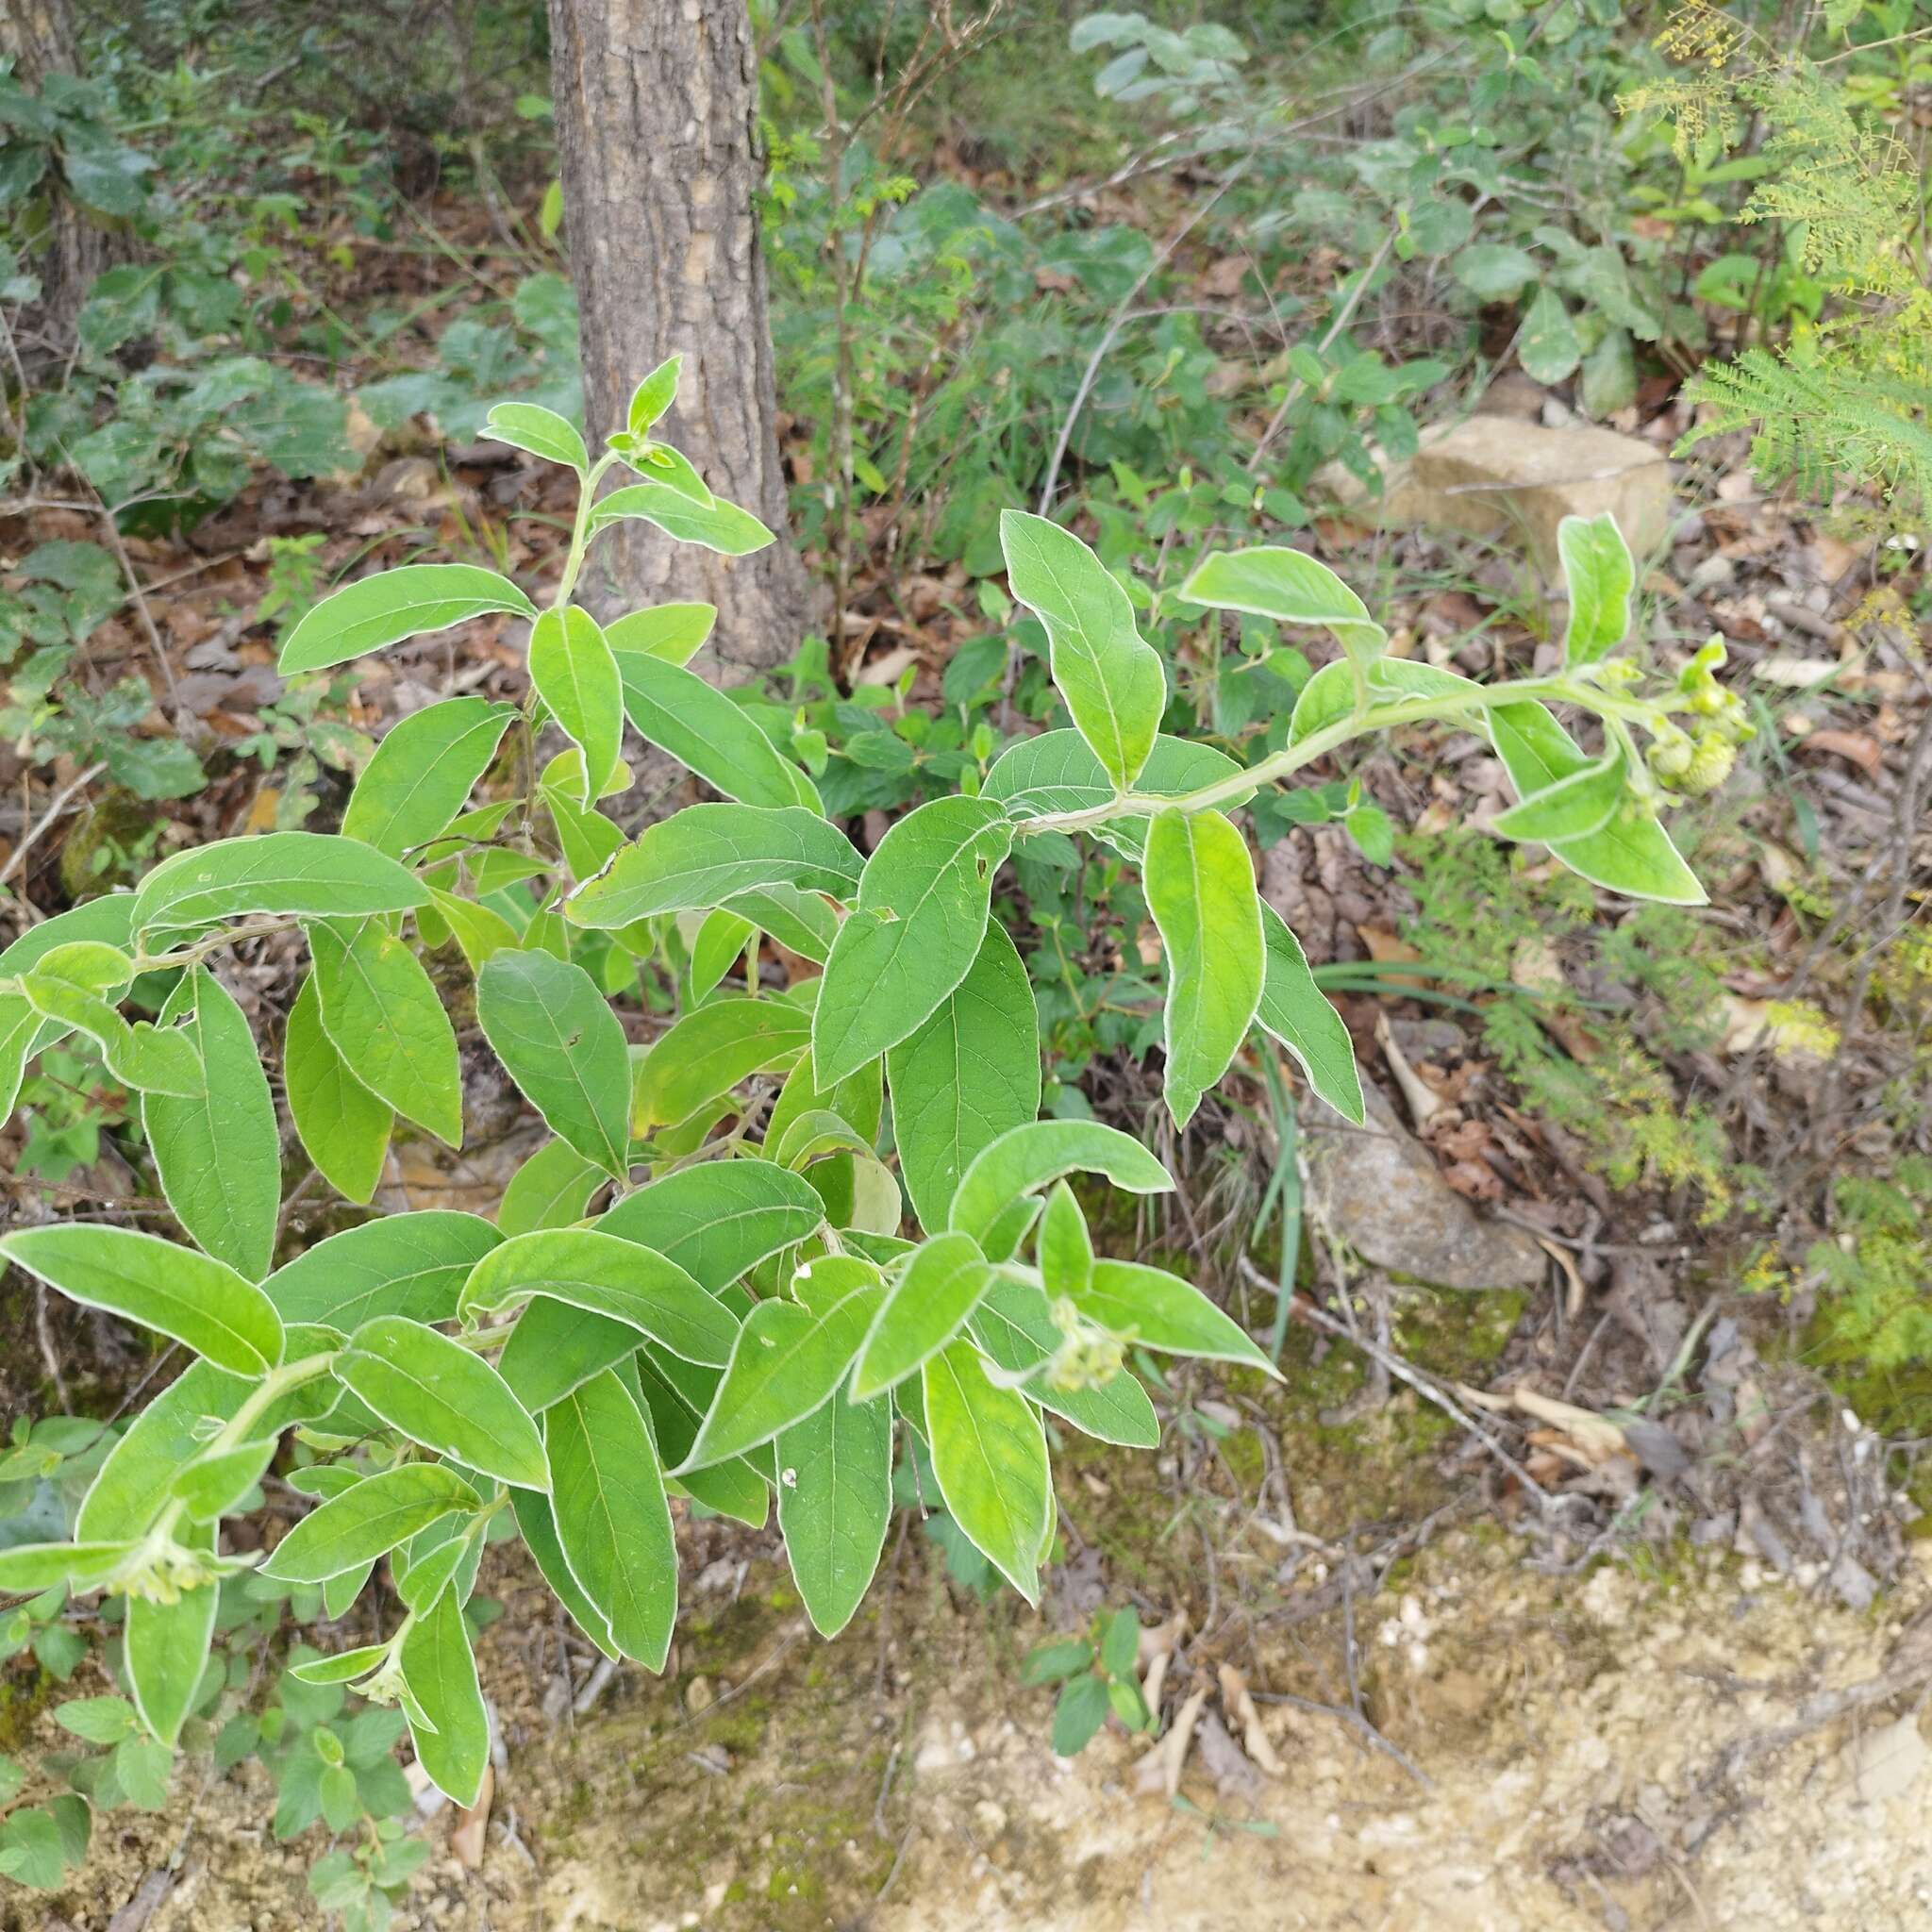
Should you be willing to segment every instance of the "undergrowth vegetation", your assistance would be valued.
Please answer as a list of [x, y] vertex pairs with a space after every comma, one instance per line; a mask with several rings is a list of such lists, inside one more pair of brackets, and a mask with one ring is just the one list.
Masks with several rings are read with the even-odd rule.
[[[674, 1520], [775, 1521], [810, 1621], [829, 1634], [857, 1613], [895, 1511], [912, 1515], [962, 1589], [1036, 1597], [1058, 1531], [1052, 1456], [1227, 1437], [1237, 1424], [1163, 1354], [1271, 1372], [1316, 1265], [1298, 1138], [1319, 1103], [1352, 1120], [1383, 1006], [1460, 1027], [1457, 1092], [1488, 1095], [1574, 1176], [1740, 1255], [1786, 1312], [1790, 1352], [1887, 1430], [1929, 1436], [1924, 894], [1830, 882], [1795, 752], [1821, 733], [1874, 785], [1885, 762], [1824, 709], [1840, 689], [1874, 730], [1922, 685], [1932, 344], [1921, 120], [1932, 57], [1908, 0], [1657, 11], [1596, 0], [1118, 11], [983, 7], [967, 25], [870, 1], [758, 6], [762, 220], [793, 529], [827, 591], [827, 618], [777, 670], [727, 692], [702, 677], [706, 606], [591, 616], [577, 591], [598, 534], [624, 519], [736, 558], [772, 537], [656, 436], [679, 370], [654, 371], [607, 449], [588, 445], [541, 8], [358, 4], [302, 24], [212, 1], [83, 20], [81, 75], [0, 73], [0, 724], [24, 803], [0, 853], [0, 1063], [21, 1363], [46, 1362], [0, 1458], [0, 1875], [48, 1890], [72, 1879], [97, 1813], [165, 1805], [177, 1746], [271, 1775], [277, 1838], [312, 1837], [317, 1907], [379, 1928], [423, 1857], [395, 1746], [467, 1805], [490, 1749], [475, 1659], [487, 1547], [518, 1539], [589, 1645], [660, 1668], [679, 1608]], [[1754, 677], [1726, 676], [1725, 620], [1689, 627], [1681, 525], [1635, 558], [1611, 516], [1567, 516], [1550, 585], [1505, 546], [1354, 542], [1388, 476], [1503, 379], [1529, 380], [1544, 423], [1640, 431], [1681, 406], [1674, 455], [1803, 493], [1817, 529], [1878, 539], [1840, 661], [1761, 664], [1763, 605], [1741, 613]], [[1879, 1036], [1858, 1126], [1885, 1171], [1779, 1166], [1778, 1132], [1724, 1072], [1742, 1053], [1834, 1096], [1843, 1035]], [[1054, 1748], [1158, 1724], [1135, 1680], [1139, 1612], [1118, 1607], [1033, 1652], [1024, 1680], [1058, 1686]], [[476, 1213], [394, 1208], [407, 1162], [448, 1163], [496, 1066], [548, 1135]], [[47, 1287], [164, 1339], [128, 1345], [72, 1400], [48, 1343]], [[1322, 901], [1375, 895], [1352, 941], [1304, 956], [1269, 863], [1319, 848]], [[633, 792], [625, 729], [685, 769], [708, 800], [665, 815]], [[1435, 763], [1459, 733], [1496, 763], [1480, 812]], [[1208, 1292], [1253, 1253], [1279, 1293], [1239, 1320]], [[105, 263], [77, 292], [55, 273], [75, 220]], [[1457, 1184], [1492, 1201], [1522, 1143]], [[1143, 1214], [1183, 1179], [1156, 1267]], [[448, 642], [441, 663], [372, 656], [423, 635]], [[175, 591], [208, 577], [220, 597], [175, 621]]]

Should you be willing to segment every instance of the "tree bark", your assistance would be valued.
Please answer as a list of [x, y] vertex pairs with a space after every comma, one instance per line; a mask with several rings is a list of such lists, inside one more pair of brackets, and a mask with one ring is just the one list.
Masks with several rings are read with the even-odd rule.
[[600, 541], [598, 554], [618, 609], [668, 599], [702, 599], [719, 608], [711, 666], [722, 683], [738, 682], [791, 656], [809, 618], [808, 582], [787, 529], [786, 485], [776, 442], [774, 384], [766, 280], [754, 200], [759, 178], [757, 57], [745, 0], [550, 0], [554, 84], [567, 235], [579, 308], [587, 419], [593, 445], [621, 426], [634, 384], [671, 353], [684, 352], [682, 394], [662, 428], [718, 493], [755, 512], [778, 537], [770, 548], [737, 560], [672, 541], [646, 525], [624, 523]]
[[[48, 223], [41, 248], [28, 264], [42, 283], [38, 310], [41, 351], [50, 358], [64, 358], [74, 341], [79, 311], [95, 278], [129, 255], [128, 239], [124, 229], [105, 224], [74, 200], [51, 176], [44, 185]], [[38, 93], [50, 74], [79, 75], [77, 45], [68, 0], [0, 0], [0, 52], [12, 58], [14, 74], [29, 91]]]

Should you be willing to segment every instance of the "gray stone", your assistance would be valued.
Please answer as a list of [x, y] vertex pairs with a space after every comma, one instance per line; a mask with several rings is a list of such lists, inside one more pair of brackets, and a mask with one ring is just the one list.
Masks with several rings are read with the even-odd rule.
[[1640, 562], [1660, 547], [1668, 532], [1671, 514], [1671, 469], [1663, 452], [1647, 441], [1587, 424], [1550, 428], [1513, 417], [1482, 414], [1424, 431], [1415, 457], [1385, 465], [1383, 494], [1373, 498], [1351, 475], [1331, 464], [1318, 476], [1357, 517], [1386, 527], [1434, 526], [1496, 541], [1524, 543], [1545, 573], [1555, 577], [1560, 565], [1555, 535], [1562, 516], [1611, 512]]
[[1441, 1179], [1432, 1154], [1402, 1126], [1380, 1091], [1364, 1082], [1367, 1121], [1359, 1129], [1319, 1103], [1309, 1103], [1302, 1118], [1306, 1208], [1327, 1237], [1349, 1248], [1373, 1266], [1433, 1286], [1469, 1291], [1531, 1288], [1542, 1280], [1548, 1257], [1534, 1238], [1523, 1229], [1487, 1218]]

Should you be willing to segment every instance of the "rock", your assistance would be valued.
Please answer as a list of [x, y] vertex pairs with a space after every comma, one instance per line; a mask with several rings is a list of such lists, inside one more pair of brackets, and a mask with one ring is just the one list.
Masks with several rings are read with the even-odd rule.
[[1541, 1281], [1548, 1263], [1543, 1250], [1527, 1231], [1488, 1219], [1442, 1180], [1430, 1152], [1402, 1126], [1377, 1090], [1364, 1082], [1367, 1123], [1359, 1129], [1319, 1103], [1309, 1104], [1302, 1122], [1307, 1208], [1330, 1238], [1351, 1248], [1369, 1264], [1437, 1287], [1463, 1290], [1527, 1289]]
[[1357, 479], [1332, 464], [1317, 477], [1344, 504], [1383, 526], [1432, 525], [1490, 539], [1524, 541], [1542, 570], [1553, 577], [1560, 567], [1555, 534], [1561, 517], [1610, 511], [1640, 560], [1661, 545], [1669, 530], [1672, 477], [1664, 453], [1646, 441], [1590, 425], [1550, 428], [1511, 416], [1480, 414], [1424, 432], [1415, 457], [1385, 466], [1385, 491], [1379, 499], [1368, 496]]
[[1932, 1754], [1922, 1737], [1916, 1716], [1908, 1713], [1890, 1724], [1864, 1733], [1847, 1745], [1846, 1756], [1858, 1798], [1867, 1803], [1882, 1802], [1907, 1794], [1920, 1779]]

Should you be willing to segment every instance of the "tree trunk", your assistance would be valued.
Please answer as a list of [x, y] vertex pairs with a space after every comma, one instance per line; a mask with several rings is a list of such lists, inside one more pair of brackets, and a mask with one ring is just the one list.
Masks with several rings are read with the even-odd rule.
[[[48, 359], [64, 358], [73, 343], [79, 312], [95, 277], [128, 256], [128, 238], [123, 228], [108, 225], [69, 196], [58, 181], [44, 183], [48, 224], [42, 246], [27, 264], [40, 280], [38, 345]], [[76, 42], [68, 0], [0, 0], [0, 52], [12, 58], [14, 75], [30, 92], [38, 93], [49, 74], [79, 75]]]
[[749, 508], [778, 535], [774, 545], [738, 560], [673, 541], [646, 525], [623, 523], [600, 541], [598, 555], [621, 609], [673, 598], [712, 602], [721, 613], [711, 649], [721, 682], [738, 682], [792, 654], [810, 614], [807, 575], [788, 537], [786, 487], [775, 439], [774, 359], [754, 194], [758, 183], [757, 57], [745, 0], [550, 0], [554, 92], [570, 254], [578, 301], [588, 424], [593, 445], [621, 426], [634, 384], [671, 353], [685, 352], [682, 395], [662, 427], [718, 493]]

